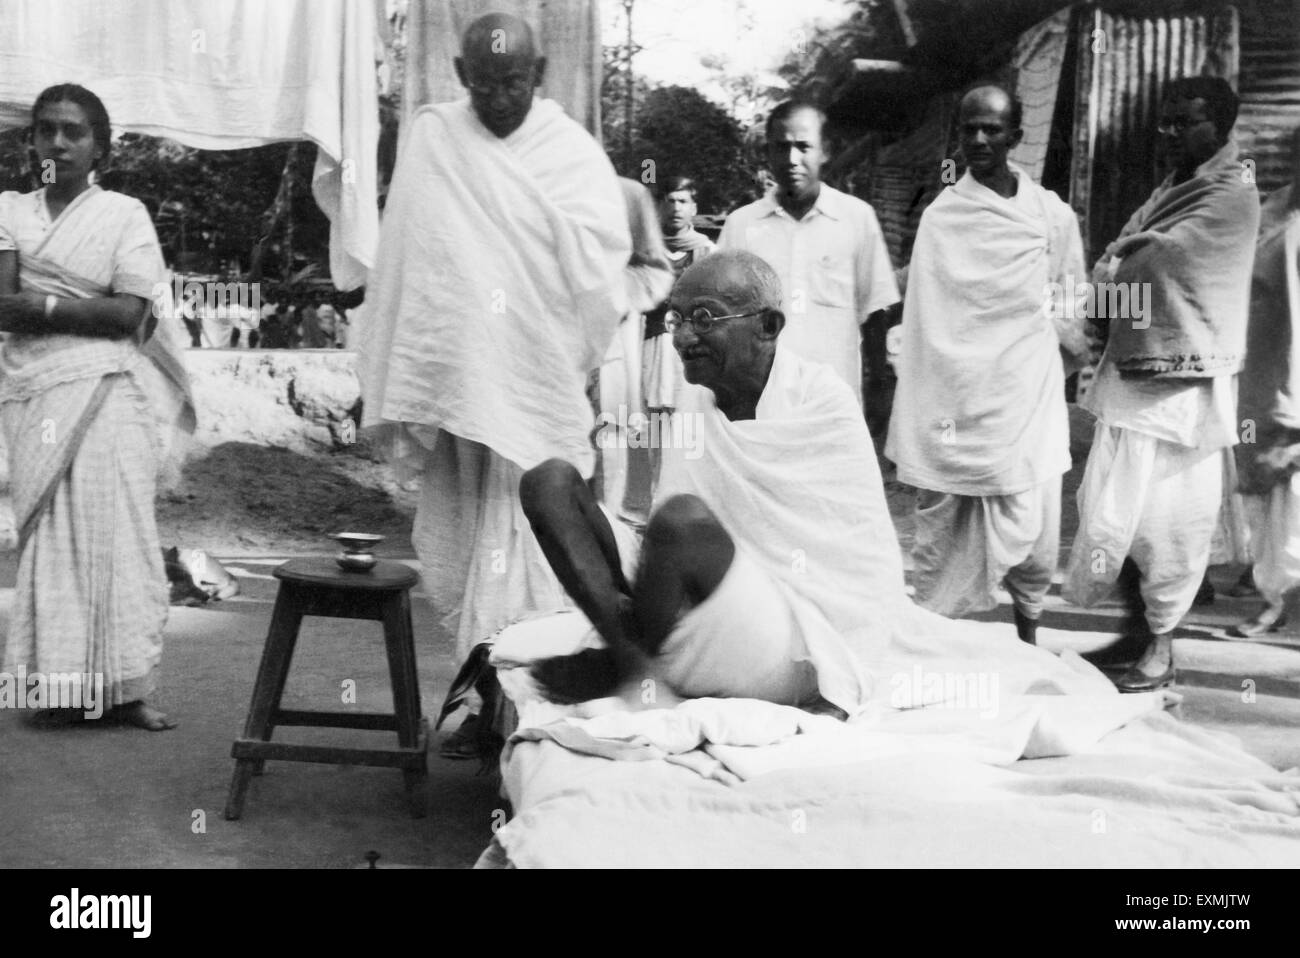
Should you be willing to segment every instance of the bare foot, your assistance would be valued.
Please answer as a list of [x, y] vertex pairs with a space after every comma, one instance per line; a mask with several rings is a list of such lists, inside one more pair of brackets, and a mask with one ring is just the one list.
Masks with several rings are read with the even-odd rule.
[[1135, 665], [1135, 670], [1149, 677], [1156, 677], [1168, 671], [1172, 664], [1172, 638], [1169, 633], [1155, 636], [1144, 654]]
[[540, 660], [531, 667], [531, 674], [550, 701], [563, 705], [574, 704], [611, 695], [618, 684], [618, 674], [613, 655], [606, 649], [586, 649], [576, 654]]
[[149, 706], [141, 700], [114, 707], [108, 714], [111, 719], [119, 723], [151, 731], [161, 731], [176, 728], [178, 724], [160, 711]]

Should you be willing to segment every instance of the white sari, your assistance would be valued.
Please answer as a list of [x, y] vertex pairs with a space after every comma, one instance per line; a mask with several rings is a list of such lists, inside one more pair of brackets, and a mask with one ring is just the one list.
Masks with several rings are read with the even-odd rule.
[[[154, 492], [161, 450], [161, 419], [178, 420], [192, 428], [193, 412], [180, 359], [163, 326], [158, 334], [148, 325], [137, 337], [113, 339], [54, 334], [8, 336], [0, 353], [0, 422], [9, 450], [20, 556], [13, 614], [0, 658], [3, 671], [92, 673], [102, 675], [108, 706], [139, 700], [153, 692], [168, 604], [167, 585], [154, 518]], [[125, 292], [151, 301], [165, 271], [160, 248], [146, 209], [136, 200], [91, 186], [50, 222], [43, 190], [28, 194], [0, 193], [0, 250], [17, 250], [21, 291], [91, 299]]]

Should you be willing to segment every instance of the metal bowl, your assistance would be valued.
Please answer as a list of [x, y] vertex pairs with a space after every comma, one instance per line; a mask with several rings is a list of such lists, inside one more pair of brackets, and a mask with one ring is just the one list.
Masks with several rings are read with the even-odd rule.
[[369, 553], [377, 545], [386, 539], [383, 535], [349, 532], [335, 534], [331, 537], [340, 543], [349, 553]]
[[364, 552], [341, 552], [336, 557], [336, 562], [343, 570], [357, 572], [367, 572], [374, 568], [378, 561], [372, 553]]

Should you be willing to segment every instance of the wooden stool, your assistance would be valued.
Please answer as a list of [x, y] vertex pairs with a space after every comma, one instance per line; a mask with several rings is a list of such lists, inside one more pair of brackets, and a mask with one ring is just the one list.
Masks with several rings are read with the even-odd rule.
[[[256, 681], [243, 737], [234, 742], [231, 754], [237, 761], [225, 810], [226, 820], [240, 818], [251, 775], [260, 774], [267, 759], [402, 768], [413, 817], [425, 815], [423, 784], [427, 775], [427, 727], [421, 711], [414, 647], [409, 590], [420, 577], [405, 565], [379, 561], [370, 572], [344, 572], [332, 558], [306, 558], [285, 562], [273, 574], [281, 581]], [[302, 619], [305, 615], [382, 621], [396, 714], [284, 710], [279, 707]], [[399, 748], [371, 749], [271, 743], [275, 726], [313, 726], [398, 732]]]

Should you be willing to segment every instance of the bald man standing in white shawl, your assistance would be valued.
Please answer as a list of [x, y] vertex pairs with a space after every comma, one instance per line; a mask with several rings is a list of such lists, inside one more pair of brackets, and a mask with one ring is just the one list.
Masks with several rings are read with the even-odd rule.
[[1018, 635], [1033, 644], [1044, 600], [1057, 565], [1062, 474], [1070, 468], [1068, 418], [1064, 394], [1063, 355], [1087, 355], [1082, 319], [1071, 324], [1052, 306], [1061, 300], [1049, 294], [1086, 278], [1077, 217], [1063, 201], [1007, 161], [1007, 152], [1021, 140], [1019, 105], [1001, 88], [983, 85], [967, 93], [960, 104], [960, 142], [969, 168], [960, 181], [941, 194], [922, 216], [911, 262], [902, 328], [903, 344], [886, 453], [898, 466], [898, 479], [918, 488], [914, 550], [916, 602], [924, 608], [953, 617], [996, 607], [998, 586], [1004, 582], [1012, 597]]
[[422, 494], [412, 535], [430, 593], [463, 658], [472, 645], [528, 613], [561, 609], [567, 603], [520, 510], [517, 488], [522, 472], [555, 455], [571, 459], [588, 478], [594, 469], [593, 412], [584, 393], [588, 374], [599, 365], [626, 310], [623, 272], [631, 250], [625, 206], [613, 168], [595, 140], [553, 101], [533, 98], [545, 67], [526, 22], [512, 16], [491, 13], [468, 26], [456, 67], [469, 99], [424, 107], [411, 117], [389, 195], [376, 266], [369, 278], [365, 312], [357, 337], [366, 426], [387, 426], [398, 462], [423, 468]]

